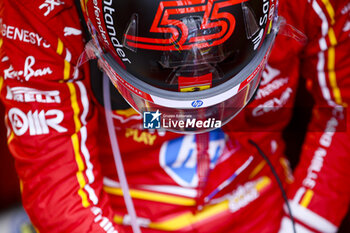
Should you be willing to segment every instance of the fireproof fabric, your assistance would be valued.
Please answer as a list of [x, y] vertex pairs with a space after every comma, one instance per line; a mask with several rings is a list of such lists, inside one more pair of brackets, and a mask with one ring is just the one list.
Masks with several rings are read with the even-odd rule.
[[[253, 140], [268, 155], [287, 189], [298, 231], [335, 232], [346, 212], [349, 205], [350, 193], [349, 177], [350, 169], [348, 118], [350, 61], [349, 52], [349, 6], [347, 1], [307, 0], [285, 1], [279, 2], [279, 12], [288, 22], [307, 36], [308, 42], [304, 45], [289, 37], [278, 35], [255, 98], [244, 110], [222, 128], [202, 135], [181, 135], [160, 130], [142, 130], [142, 117], [132, 109], [113, 111], [113, 119], [126, 174], [142, 232], [279, 232], [290, 232], [291, 227], [289, 217], [283, 210], [283, 200], [275, 180], [266, 164], [253, 146], [248, 143], [248, 139]], [[85, 46], [82, 30], [74, 2], [69, 0], [61, 1], [38, 0], [14, 1], [6, 0], [1, 2], [1, 25], [0, 86], [1, 100], [6, 107], [6, 122], [8, 129], [8, 145], [16, 161], [16, 169], [21, 182], [23, 204], [34, 226], [41, 232], [131, 232], [130, 219], [126, 211], [112, 156], [103, 108], [94, 97], [91, 89], [88, 63], [76, 70], [77, 61]], [[284, 155], [285, 146], [281, 133], [290, 120], [298, 81], [302, 75], [306, 80], [315, 100], [315, 104], [298, 165], [292, 176]], [[209, 171], [205, 185], [199, 181], [202, 174], [196, 168], [203, 166], [196, 159], [203, 155], [209, 155]]]

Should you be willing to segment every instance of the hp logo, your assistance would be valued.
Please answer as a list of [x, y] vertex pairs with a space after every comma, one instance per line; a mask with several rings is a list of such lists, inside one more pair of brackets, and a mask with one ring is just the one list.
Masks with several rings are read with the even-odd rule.
[[199, 100], [194, 100], [196, 101], [193, 101], [191, 105], [195, 108], [198, 108], [202, 106], [203, 105], [203, 101]]

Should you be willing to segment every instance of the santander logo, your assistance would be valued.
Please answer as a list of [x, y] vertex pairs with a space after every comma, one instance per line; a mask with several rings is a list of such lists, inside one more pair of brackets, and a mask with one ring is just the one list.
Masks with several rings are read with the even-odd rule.
[[48, 74], [52, 74], [53, 73], [50, 67], [47, 67], [35, 69], [32, 67], [35, 65], [36, 61], [34, 57], [32, 56], [28, 56], [25, 60], [23, 69], [18, 71], [14, 70], [13, 66], [11, 64], [9, 68], [4, 70], [4, 79], [13, 79], [17, 78], [24, 77], [25, 81], [29, 80], [33, 77], [39, 77], [44, 76]]

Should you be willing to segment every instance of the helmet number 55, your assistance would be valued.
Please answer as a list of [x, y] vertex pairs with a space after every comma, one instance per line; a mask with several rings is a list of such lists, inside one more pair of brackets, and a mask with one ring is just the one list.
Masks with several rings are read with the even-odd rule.
[[[225, 42], [232, 34], [235, 28], [236, 21], [234, 16], [228, 12], [220, 11], [220, 9], [238, 4], [247, 0], [190, 0], [186, 1], [160, 1], [158, 9], [150, 29], [150, 33], [169, 34], [169, 38], [152, 37], [139, 37], [132, 35], [126, 35], [127, 45], [133, 47], [145, 49], [166, 51], [179, 50], [189, 50], [194, 47], [201, 48], [216, 46]], [[179, 19], [189, 17], [194, 14], [198, 14], [199, 12], [203, 12], [203, 18], [199, 30], [205, 30], [212, 33], [199, 33], [195, 36], [191, 36], [187, 25]]]

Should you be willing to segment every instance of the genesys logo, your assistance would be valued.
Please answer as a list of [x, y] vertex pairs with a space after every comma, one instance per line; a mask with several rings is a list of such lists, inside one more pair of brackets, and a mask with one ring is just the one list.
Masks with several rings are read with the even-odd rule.
[[38, 33], [14, 26], [10, 25], [2, 24], [1, 31], [2, 36], [11, 40], [20, 41], [24, 43], [32, 44], [33, 45], [37, 45], [38, 47], [49, 48], [52, 46], [44, 40]]
[[3, 76], [5, 80], [8, 79], [16, 79], [20, 80], [20, 79], [24, 78], [25, 81], [29, 81], [32, 77], [41, 77], [50, 74], [54, 73], [53, 72], [50, 67], [48, 67], [34, 68], [35, 64], [36, 64], [36, 60], [34, 56], [28, 56], [25, 60], [23, 67], [23, 69], [19, 70], [14, 70], [13, 66], [11, 64], [9, 68], [5, 69], [4, 70]]
[[20, 136], [24, 135], [28, 131], [31, 136], [40, 135], [45, 135], [50, 133], [50, 129], [54, 129], [56, 131], [60, 133], [66, 132], [68, 130], [60, 125], [64, 119], [64, 115], [62, 111], [54, 109], [45, 111], [46, 110], [42, 110], [30, 111], [27, 113], [25, 113], [21, 110], [17, 108], [11, 108], [8, 113], [8, 118], [11, 123], [13, 131], [15, 135]]
[[[131, 47], [147, 49], [167, 51], [178, 50], [190, 50], [194, 47], [199, 48], [206, 48], [220, 45], [230, 38], [234, 31], [236, 23], [235, 16], [225, 10], [225, 8], [244, 2], [245, 0], [195, 0], [179, 1], [160, 1], [154, 20], [149, 31], [155, 34], [154, 38], [149, 37], [139, 37], [136, 35], [126, 33], [127, 45]], [[170, 34], [169, 38], [164, 39], [156, 35]], [[197, 13], [203, 13], [203, 19], [198, 19]]]
[[28, 103], [32, 102], [43, 103], [61, 103], [60, 92], [56, 90], [44, 91], [26, 87], [12, 87], [12, 88], [7, 86], [7, 90], [6, 99], [9, 100], [13, 100], [19, 102], [23, 102]]

